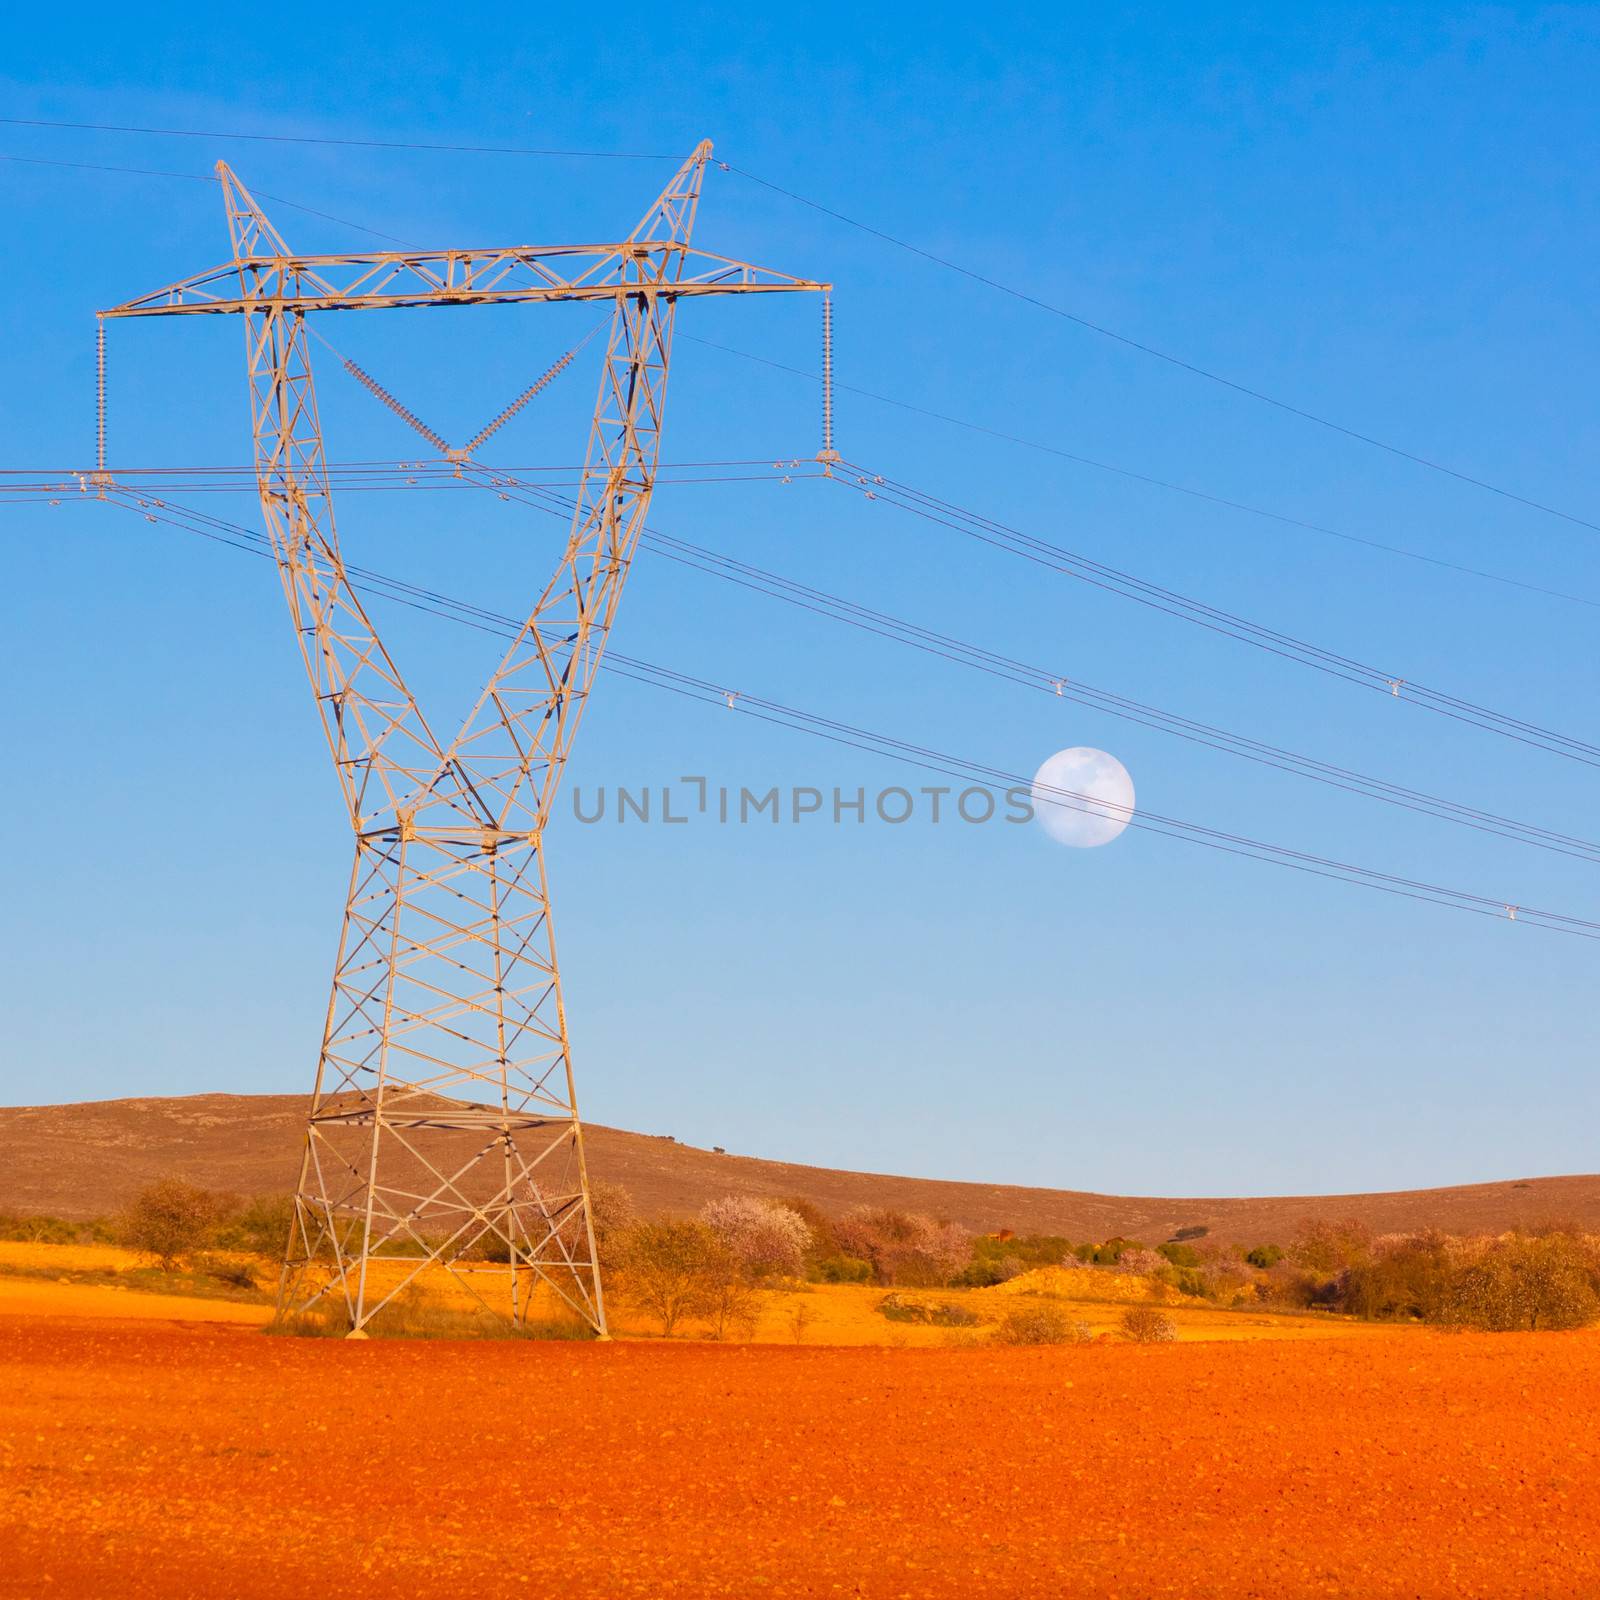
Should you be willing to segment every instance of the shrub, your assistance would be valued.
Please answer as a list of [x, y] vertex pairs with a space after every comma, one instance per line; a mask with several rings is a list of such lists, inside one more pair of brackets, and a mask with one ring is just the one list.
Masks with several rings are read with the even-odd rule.
[[63, 1244], [114, 1243], [118, 1232], [113, 1224], [104, 1219], [76, 1221], [46, 1214], [29, 1213], [3, 1209], [0, 1213], [0, 1240], [34, 1243]]
[[812, 1275], [818, 1282], [862, 1284], [869, 1282], [873, 1275], [871, 1263], [858, 1258], [844, 1255], [835, 1255], [816, 1261], [812, 1267]]
[[1295, 1309], [1307, 1309], [1318, 1303], [1325, 1292], [1324, 1280], [1295, 1266], [1284, 1258], [1267, 1271], [1256, 1283], [1256, 1296], [1264, 1303]]
[[624, 1237], [639, 1221], [632, 1193], [623, 1185], [605, 1179], [589, 1183], [590, 1221], [594, 1231], [596, 1250], [601, 1266], [611, 1266]]
[[213, 1243], [219, 1248], [282, 1260], [294, 1216], [294, 1199], [289, 1194], [253, 1197], [222, 1218], [213, 1235]]
[[148, 1186], [137, 1195], [123, 1217], [122, 1235], [128, 1246], [153, 1256], [163, 1270], [171, 1270], [210, 1241], [227, 1203], [210, 1192], [177, 1179], [164, 1179]]
[[1195, 1268], [1201, 1265], [1201, 1255], [1192, 1244], [1173, 1240], [1158, 1247], [1158, 1254], [1175, 1267], [1184, 1268]]
[[1248, 1264], [1260, 1270], [1269, 1270], [1276, 1266], [1283, 1258], [1285, 1253], [1282, 1247], [1275, 1244], [1265, 1244], [1254, 1247], [1246, 1254], [1245, 1259]]
[[1296, 1265], [1318, 1273], [1333, 1275], [1367, 1259], [1371, 1249], [1371, 1235], [1365, 1225], [1354, 1219], [1335, 1222], [1308, 1219], [1302, 1223], [1287, 1255]]
[[681, 1319], [710, 1310], [715, 1282], [724, 1270], [729, 1256], [710, 1229], [701, 1222], [668, 1221], [636, 1224], [616, 1241], [616, 1264], [621, 1276], [624, 1296], [638, 1308], [659, 1321], [663, 1337], [669, 1337]]
[[749, 1196], [729, 1196], [708, 1203], [701, 1212], [701, 1218], [751, 1277], [781, 1276], [798, 1277], [802, 1272], [812, 1233], [804, 1220], [785, 1203]]
[[952, 1282], [959, 1287], [982, 1288], [1008, 1282], [1031, 1269], [1019, 1255], [1007, 1254], [997, 1258], [992, 1255], [976, 1257], [953, 1278]]
[[1442, 1298], [1439, 1319], [1456, 1326], [1491, 1331], [1570, 1329], [1586, 1326], [1600, 1318], [1600, 1298], [1595, 1289], [1595, 1254], [1571, 1235], [1513, 1236], [1494, 1242], [1483, 1254], [1458, 1266], [1450, 1277]]
[[1169, 1266], [1167, 1260], [1158, 1252], [1139, 1246], [1125, 1249], [1117, 1260], [1116, 1267], [1118, 1272], [1138, 1276], [1153, 1276]]
[[1052, 1345], [1090, 1342], [1092, 1336], [1088, 1324], [1072, 1319], [1064, 1309], [1046, 1300], [1012, 1307], [996, 1327], [993, 1337], [996, 1343], [1011, 1345]]
[[1107, 1240], [1098, 1245], [1079, 1246], [1076, 1252], [1080, 1260], [1096, 1266], [1117, 1266], [1128, 1251], [1142, 1251], [1146, 1248], [1141, 1242], [1117, 1236]]
[[1171, 1318], [1154, 1307], [1132, 1307], [1125, 1312], [1121, 1320], [1122, 1332], [1130, 1340], [1141, 1344], [1171, 1342], [1177, 1339], [1177, 1329]]
[[813, 1274], [817, 1263], [841, 1254], [833, 1219], [814, 1202], [804, 1197], [786, 1197], [780, 1202], [804, 1222], [810, 1234], [810, 1243], [807, 1250], [806, 1268], [808, 1275]]
[[970, 1256], [970, 1236], [959, 1225], [893, 1209], [862, 1206], [851, 1209], [837, 1224], [837, 1238], [845, 1253], [870, 1262], [877, 1282], [938, 1287], [948, 1283]]
[[759, 1314], [759, 1296], [746, 1277], [737, 1258], [723, 1246], [720, 1257], [708, 1257], [705, 1268], [705, 1294], [703, 1310], [714, 1338], [720, 1341], [732, 1334], [748, 1337], [754, 1330]]
[[1017, 1235], [1003, 1229], [1001, 1233], [977, 1236], [972, 1239], [970, 1261], [955, 1280], [967, 1286], [980, 1287], [1007, 1280], [1021, 1273], [1010, 1271], [1013, 1264], [1022, 1271], [1057, 1266], [1073, 1249], [1071, 1241], [1061, 1236], [1029, 1234]]
[[944, 1327], [973, 1327], [979, 1325], [983, 1319], [963, 1307], [947, 1303], [923, 1303], [907, 1300], [897, 1293], [891, 1293], [880, 1302], [877, 1309], [887, 1320], [903, 1323], [912, 1323]]
[[254, 1268], [247, 1262], [230, 1261], [226, 1258], [207, 1255], [195, 1256], [193, 1264], [196, 1271], [230, 1287], [247, 1290], [255, 1290], [258, 1286]]
[[1254, 1289], [1255, 1280], [1251, 1271], [1240, 1259], [1216, 1255], [1201, 1267], [1198, 1273], [1202, 1295], [1220, 1304], [1231, 1305]]
[[1427, 1230], [1413, 1234], [1384, 1236], [1374, 1242], [1371, 1257], [1346, 1269], [1339, 1284], [1339, 1308], [1370, 1320], [1418, 1319], [1438, 1321], [1457, 1265], [1456, 1251], [1444, 1234]]

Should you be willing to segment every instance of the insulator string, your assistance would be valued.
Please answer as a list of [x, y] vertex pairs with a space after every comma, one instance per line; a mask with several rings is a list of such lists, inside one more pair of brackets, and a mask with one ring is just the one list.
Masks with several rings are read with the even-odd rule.
[[381, 402], [429, 442], [443, 455], [450, 449], [445, 441], [418, 418], [355, 362], [347, 357], [341, 357], [342, 364], [349, 373]]

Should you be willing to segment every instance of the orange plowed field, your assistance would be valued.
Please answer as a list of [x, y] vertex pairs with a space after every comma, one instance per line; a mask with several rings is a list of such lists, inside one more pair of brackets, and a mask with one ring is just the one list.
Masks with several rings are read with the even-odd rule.
[[217, 1324], [115, 1324], [32, 1318], [0, 1322], [0, 1594], [67, 1597], [441, 1596], [1266, 1596], [1593, 1596], [1600, 1593], [1600, 1335], [1451, 1336], [1015, 1350], [307, 1341]]

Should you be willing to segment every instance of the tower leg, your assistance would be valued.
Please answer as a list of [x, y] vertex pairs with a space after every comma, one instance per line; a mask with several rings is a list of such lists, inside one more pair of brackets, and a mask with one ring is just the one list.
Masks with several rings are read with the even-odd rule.
[[579, 1317], [604, 1337], [606, 1328], [570, 1055], [541, 849], [529, 841], [388, 835], [359, 839], [279, 1299], [285, 1314], [322, 1308], [362, 1333], [415, 1286], [525, 1325], [540, 1309]]

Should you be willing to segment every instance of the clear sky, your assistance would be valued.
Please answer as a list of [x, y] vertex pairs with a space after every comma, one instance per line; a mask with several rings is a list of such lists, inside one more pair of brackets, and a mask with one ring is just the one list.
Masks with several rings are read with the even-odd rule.
[[[1187, 361], [1596, 523], [1599, 12], [1590, 7], [1128, 6], [701, 8], [619, 4], [463, 22], [430, 6], [162, 22], [129, 7], [36, 8], [13, 30], [0, 101], [9, 118], [681, 156], [706, 136], [729, 163]], [[771, 1157], [921, 1174], [1134, 1192], [1243, 1193], [1400, 1187], [1595, 1169], [1595, 943], [1395, 899], [1132, 831], [1096, 850], [1068, 850], [1031, 825], [580, 826], [561, 802], [549, 849], [581, 1101], [591, 1119]], [[348, 859], [348, 833], [273, 574], [265, 563], [104, 505], [4, 505], [3, 1098], [11, 1103], [310, 1086]], [[840, 381], [1050, 447], [1030, 448], [841, 392], [839, 445], [852, 460], [1219, 607], [1578, 738], [1594, 739], [1600, 534], [1442, 476], [1221, 387], [930, 263], [728, 171], [710, 173], [696, 242], [835, 284]], [[663, 486], [652, 525], [918, 623], [1209, 723], [1564, 833], [1593, 838], [1600, 771], [1370, 694], [815, 481]], [[1596, 916], [1596, 865], [1409, 814], [990, 678], [641, 554], [614, 635], [619, 651], [1017, 773], [1072, 745], [1115, 754], [1149, 810], [1513, 902]], [[502, 156], [3, 127], [3, 155], [200, 175], [224, 157], [255, 187], [346, 222], [267, 204], [296, 249], [372, 247], [347, 221], [427, 245], [620, 237], [666, 180], [668, 161]], [[227, 257], [219, 193], [203, 181], [3, 160], [5, 468], [76, 467], [92, 460], [93, 311]], [[567, 775], [572, 784], [916, 785], [917, 771], [614, 677], [603, 680]], [[542, 309], [324, 318], [318, 328], [450, 438], [466, 437], [591, 325], [588, 312]], [[240, 329], [221, 317], [112, 328], [110, 451], [114, 465], [243, 464], [250, 448]], [[348, 494], [339, 518], [348, 556], [503, 612], [525, 607], [558, 547], [558, 523], [474, 490]], [[776, 460], [817, 450], [815, 383], [684, 341], [674, 355], [665, 452], [672, 461]], [[412, 612], [374, 608], [440, 722], [493, 661], [496, 641]], [[685, 306], [679, 331], [814, 371], [816, 306], [780, 297]], [[594, 345], [486, 453], [505, 465], [572, 462], [594, 390]], [[319, 381], [332, 457], [410, 460], [427, 449], [326, 359]], [[1557, 599], [1381, 552], [1079, 464], [1051, 448], [1577, 597]], [[259, 527], [253, 495], [208, 495], [206, 510]]]

